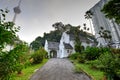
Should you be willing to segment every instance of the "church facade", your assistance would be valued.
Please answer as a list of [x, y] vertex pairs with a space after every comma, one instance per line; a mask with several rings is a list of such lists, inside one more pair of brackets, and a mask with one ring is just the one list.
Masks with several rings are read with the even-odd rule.
[[[46, 39], [44, 49], [48, 52], [48, 56], [51, 58], [62, 58], [67, 57], [72, 54], [75, 53], [75, 47], [74, 49], [75, 44], [75, 40], [74, 35], [68, 34], [67, 32], [63, 32], [60, 42], [61, 43], [48, 41]], [[81, 38], [81, 44], [86, 48], [88, 46], [93, 46], [94, 44], [93, 40], [89, 39]]]

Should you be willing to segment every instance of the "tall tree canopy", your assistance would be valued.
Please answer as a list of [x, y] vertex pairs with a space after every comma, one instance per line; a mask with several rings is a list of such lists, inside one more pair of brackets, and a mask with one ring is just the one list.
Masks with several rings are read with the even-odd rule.
[[37, 50], [41, 47], [43, 47], [45, 43], [45, 40], [52, 41], [59, 42], [62, 34], [59, 30], [55, 30], [53, 31], [49, 32], [51, 33], [44, 33], [44, 36], [43, 37], [39, 36], [32, 42], [31, 43], [30, 45], [32, 49]]
[[105, 4], [102, 10], [102, 12], [104, 12], [106, 17], [108, 17], [110, 19], [115, 19], [115, 20], [119, 25], [120, 23], [120, 0], [111, 0], [106, 4]]

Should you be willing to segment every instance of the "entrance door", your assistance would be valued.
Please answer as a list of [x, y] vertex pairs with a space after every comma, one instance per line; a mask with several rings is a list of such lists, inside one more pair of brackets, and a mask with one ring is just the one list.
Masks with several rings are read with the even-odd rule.
[[51, 50], [50, 53], [50, 58], [57, 58], [57, 51], [53, 50]]

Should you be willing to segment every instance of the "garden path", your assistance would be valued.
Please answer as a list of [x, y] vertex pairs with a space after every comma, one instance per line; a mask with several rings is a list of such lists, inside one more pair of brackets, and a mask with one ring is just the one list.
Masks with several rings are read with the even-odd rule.
[[30, 80], [91, 80], [88, 76], [83, 73], [79, 73], [79, 74], [74, 72], [74, 67], [72, 63], [67, 59], [62, 59], [52, 58], [54, 59], [50, 59], [42, 68], [38, 70], [31, 76]]

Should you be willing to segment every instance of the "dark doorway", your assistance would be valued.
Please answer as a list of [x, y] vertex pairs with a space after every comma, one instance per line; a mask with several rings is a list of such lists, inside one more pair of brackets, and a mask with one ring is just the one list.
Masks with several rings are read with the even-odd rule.
[[53, 50], [51, 50], [50, 53], [50, 58], [57, 58], [57, 51]]

